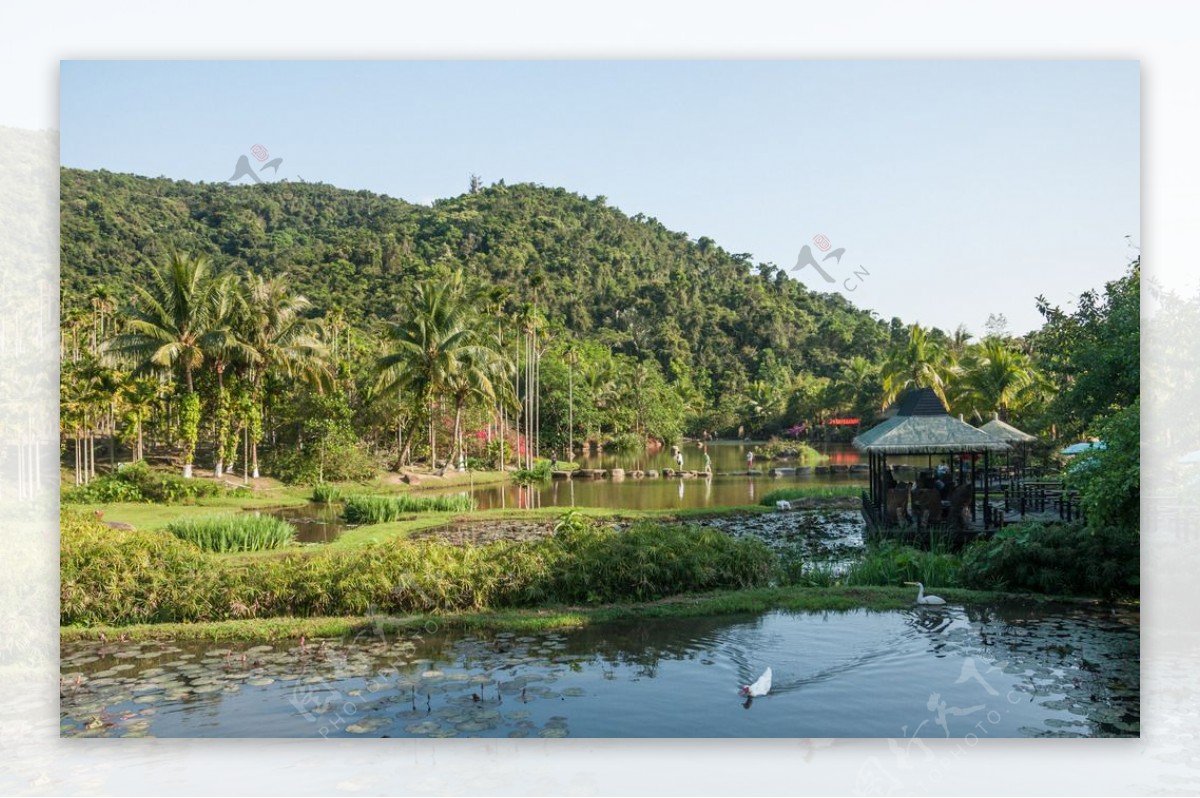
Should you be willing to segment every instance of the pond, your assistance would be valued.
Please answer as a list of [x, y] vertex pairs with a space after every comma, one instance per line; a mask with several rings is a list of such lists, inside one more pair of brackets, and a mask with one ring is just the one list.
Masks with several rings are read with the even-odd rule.
[[[235, 643], [71, 643], [62, 645], [61, 735], [68, 736], [257, 737], [882, 737], [918, 740], [928, 738], [1079, 736], [1138, 736], [1140, 727], [1138, 614], [1073, 606], [1013, 604], [879, 612], [808, 613], [770, 612], [759, 615], [650, 620], [539, 634], [444, 632], [431, 622], [424, 633], [391, 635], [368, 629], [353, 639]], [[775, 680], [769, 695], [747, 701], [737, 691], [770, 666]]]
[[255, 515], [267, 515], [281, 519], [293, 525], [296, 529], [296, 543], [326, 543], [331, 541], [346, 529], [351, 528], [342, 518], [342, 505], [338, 503], [327, 503], [311, 502], [305, 505], [260, 509], [252, 509], [245, 511]]

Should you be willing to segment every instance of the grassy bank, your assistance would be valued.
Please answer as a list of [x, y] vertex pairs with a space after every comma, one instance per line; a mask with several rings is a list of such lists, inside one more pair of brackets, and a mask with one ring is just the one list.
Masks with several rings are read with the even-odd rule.
[[[886, 611], [913, 607], [913, 591], [906, 587], [842, 587], [818, 588], [783, 587], [722, 591], [674, 597], [657, 601], [592, 607], [564, 606], [524, 609], [413, 614], [401, 616], [359, 616], [255, 619], [208, 622], [142, 624], [122, 626], [68, 626], [59, 628], [61, 641], [125, 637], [130, 640], [185, 639], [211, 640], [312, 638], [354, 635], [365, 628], [377, 628], [389, 633], [443, 629], [532, 632], [583, 627], [614, 622], [757, 613], [773, 610], [820, 612], [840, 612], [857, 610]], [[1047, 603], [1094, 603], [1084, 599], [955, 589], [939, 591], [948, 601], [958, 604], [987, 604], [1000, 602]]]
[[392, 613], [437, 612], [650, 600], [687, 592], [764, 586], [776, 575], [777, 559], [759, 539], [736, 539], [711, 529], [641, 520], [620, 533], [594, 525], [578, 514], [560, 526], [552, 537], [461, 546], [433, 540], [390, 539], [353, 548], [312, 547], [275, 555], [210, 554], [162, 530], [111, 530], [88, 516], [65, 512], [61, 522], [60, 573], [60, 617], [62, 623], [111, 624], [364, 614], [370, 610]]

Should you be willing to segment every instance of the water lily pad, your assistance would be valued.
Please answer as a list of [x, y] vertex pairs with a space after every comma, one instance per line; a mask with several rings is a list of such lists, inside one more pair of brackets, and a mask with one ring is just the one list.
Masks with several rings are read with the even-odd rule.
[[142, 704], [159, 702], [163, 700], [165, 696], [158, 694], [139, 695], [133, 699], [134, 703]]
[[435, 721], [424, 721], [416, 723], [409, 724], [404, 727], [406, 732], [416, 735], [427, 735], [437, 731], [441, 728], [441, 725]]
[[390, 725], [392, 721], [388, 719], [379, 717], [366, 717], [345, 727], [345, 732], [353, 734], [368, 734]]
[[568, 729], [563, 726], [547, 726], [538, 733], [539, 737], [548, 738], [560, 738], [567, 737], [569, 733]]
[[572, 697], [578, 697], [586, 695], [586, 691], [584, 689], [576, 687], [570, 687], [561, 691], [563, 696]]
[[259, 687], [273, 684], [276, 680], [270, 677], [259, 677], [257, 678], [249, 679], [246, 685]]
[[529, 737], [529, 729], [514, 729], [508, 733], [508, 737]]

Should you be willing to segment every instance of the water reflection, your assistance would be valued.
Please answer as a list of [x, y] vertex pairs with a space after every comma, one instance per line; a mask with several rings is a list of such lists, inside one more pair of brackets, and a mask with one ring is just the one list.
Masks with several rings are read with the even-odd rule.
[[[777, 736], [958, 737], [982, 722], [990, 736], [1136, 736], [1140, 727], [1137, 614], [1074, 607], [991, 605], [887, 612], [790, 613], [663, 620], [589, 627], [568, 633], [424, 633], [392, 636], [368, 629], [352, 640], [236, 644], [78, 643], [62, 647], [62, 733], [67, 736]], [[768, 665], [775, 671], [773, 689], [745, 712], [737, 687], [755, 679]]]

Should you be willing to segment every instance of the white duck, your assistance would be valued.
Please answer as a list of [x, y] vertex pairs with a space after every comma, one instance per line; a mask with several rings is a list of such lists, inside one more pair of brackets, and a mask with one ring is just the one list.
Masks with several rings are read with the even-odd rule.
[[763, 696], [770, 692], [772, 681], [772, 671], [769, 666], [762, 675], [752, 684], [742, 686], [740, 690], [741, 695], [753, 698]]
[[777, 509], [783, 511], [790, 511], [792, 508], [791, 502], [787, 500], [777, 500], [776, 505]]
[[924, 591], [923, 584], [919, 582], [906, 582], [903, 584], [917, 586], [919, 589], [916, 603], [922, 605], [942, 605], [946, 604], [945, 600], [935, 595], [925, 595]]

